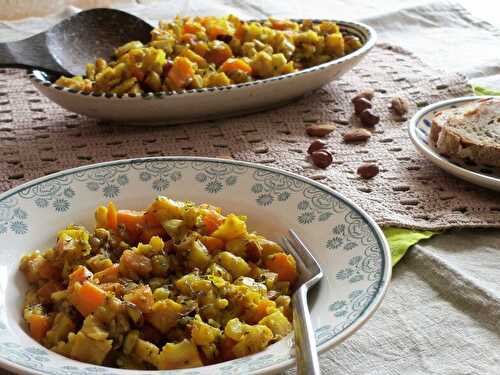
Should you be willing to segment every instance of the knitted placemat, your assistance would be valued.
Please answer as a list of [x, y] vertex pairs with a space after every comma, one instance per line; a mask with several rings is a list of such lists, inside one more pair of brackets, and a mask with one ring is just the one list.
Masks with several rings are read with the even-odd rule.
[[[473, 94], [464, 77], [454, 74], [445, 74], [425, 65], [413, 55], [399, 48], [387, 45], [377, 45], [361, 64], [342, 78], [291, 104], [278, 109], [240, 117], [194, 124], [151, 128], [107, 124], [65, 111], [44, 97], [30, 84], [24, 72], [17, 70], [0, 70], [0, 192], [26, 181], [64, 169], [91, 163], [125, 158], [166, 155], [221, 156], [271, 165], [318, 180], [351, 198], [371, 214], [379, 224], [431, 229], [458, 227], [500, 227], [500, 199], [498, 194], [457, 179], [445, 173], [416, 152], [407, 134], [407, 122], [396, 119], [388, 109], [391, 98], [396, 95], [407, 97], [411, 103], [408, 118], [420, 107], [433, 102], [452, 97]], [[372, 104], [382, 118], [371, 139], [365, 144], [344, 144], [341, 133], [358, 124], [350, 100], [357, 91], [369, 87], [377, 90]], [[305, 125], [316, 123], [337, 123], [337, 129], [326, 138], [334, 157], [334, 163], [326, 170], [317, 169], [309, 162], [306, 150], [312, 139], [305, 134]], [[376, 162], [382, 171], [372, 180], [361, 180], [356, 173], [357, 167], [364, 162]]]

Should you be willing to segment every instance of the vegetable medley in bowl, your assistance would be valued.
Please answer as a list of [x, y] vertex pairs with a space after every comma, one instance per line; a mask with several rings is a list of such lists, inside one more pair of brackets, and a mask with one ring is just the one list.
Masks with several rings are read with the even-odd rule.
[[336, 23], [331, 21], [313, 22], [307, 19], [299, 23], [289, 20], [279, 20], [271, 18], [265, 21], [243, 21], [231, 15], [224, 17], [176, 17], [172, 22], [160, 21], [159, 26], [151, 31], [151, 41], [145, 45], [139, 41], [132, 41], [116, 49], [112, 61], [106, 61], [100, 57], [94, 64], [86, 64], [86, 76], [60, 77], [55, 83], [61, 86], [86, 92], [125, 94], [139, 94], [147, 92], [163, 92], [238, 84], [283, 75], [321, 64], [341, 57], [360, 48], [362, 44], [357, 37], [343, 34]]
[[206, 204], [196, 205], [159, 196], [145, 211], [118, 210], [113, 203], [95, 210], [95, 228], [91, 232], [81, 226], [71, 225], [58, 232], [55, 246], [43, 252], [36, 251], [22, 258], [20, 268], [30, 285], [24, 304], [24, 318], [31, 336], [46, 347], [67, 357], [94, 364], [131, 369], [172, 369], [202, 366], [245, 356], [262, 350], [291, 332], [291, 289], [298, 276], [295, 259], [284, 252], [278, 244], [247, 230], [246, 217], [231, 214], [224, 216], [219, 208]]

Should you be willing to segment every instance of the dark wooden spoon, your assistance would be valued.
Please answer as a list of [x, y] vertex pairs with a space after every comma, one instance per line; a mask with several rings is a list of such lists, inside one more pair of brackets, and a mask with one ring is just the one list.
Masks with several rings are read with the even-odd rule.
[[150, 33], [153, 27], [134, 15], [115, 9], [100, 8], [81, 12], [62, 21], [45, 32], [41, 33], [20, 41], [0, 44], [0, 67], [35, 68], [64, 75], [80, 75], [84, 74], [86, 63], [94, 62], [99, 57], [109, 59], [115, 48], [129, 41], [138, 40], [146, 44], [150, 39]]

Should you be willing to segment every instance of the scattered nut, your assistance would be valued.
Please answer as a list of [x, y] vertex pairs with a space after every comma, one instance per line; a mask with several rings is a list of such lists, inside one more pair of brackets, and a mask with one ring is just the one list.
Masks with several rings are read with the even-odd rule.
[[346, 143], [358, 142], [362, 142], [368, 140], [371, 136], [371, 132], [365, 129], [361, 128], [355, 128], [357, 129], [352, 129], [347, 132], [343, 135], [343, 138]]
[[309, 136], [318, 137], [323, 137], [327, 135], [332, 132], [335, 128], [335, 124], [313, 124], [306, 127], [306, 132]]
[[368, 127], [372, 127], [379, 123], [380, 119], [380, 117], [372, 112], [371, 109], [365, 109], [365, 110], [361, 112], [359, 116], [362, 124]]
[[372, 104], [368, 99], [361, 97], [353, 101], [355, 112], [357, 115], [361, 115], [359, 114], [366, 109], [372, 108]]
[[311, 158], [314, 164], [315, 165], [320, 168], [324, 169], [326, 168], [332, 163], [333, 159], [331, 153], [326, 150], [322, 149], [317, 151], [316, 151], [311, 154]]
[[391, 103], [390, 109], [397, 115], [399, 116], [403, 116], [408, 112], [409, 106], [408, 100], [402, 97], [397, 96], [397, 97], [392, 98]]
[[308, 148], [307, 151], [308, 154], [312, 154], [312, 153], [321, 149], [325, 149], [326, 147], [326, 143], [320, 140], [316, 140], [312, 142]]
[[375, 164], [372, 163], [368, 164], [364, 164], [359, 167], [358, 166], [357, 173], [361, 178], [366, 179], [370, 179], [377, 175], [379, 172], [379, 167]]
[[368, 100], [370, 100], [374, 97], [375, 93], [374, 89], [368, 88], [367, 89], [361, 90], [357, 95], [352, 98], [352, 102], [353, 102], [359, 98], [364, 98]]

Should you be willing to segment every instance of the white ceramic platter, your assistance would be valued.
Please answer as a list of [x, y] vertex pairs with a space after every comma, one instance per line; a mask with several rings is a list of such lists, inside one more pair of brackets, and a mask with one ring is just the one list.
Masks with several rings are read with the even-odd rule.
[[491, 166], [479, 165], [466, 161], [449, 157], [440, 153], [436, 148], [428, 139], [430, 133], [433, 116], [440, 111], [458, 106], [474, 100], [483, 99], [487, 97], [468, 96], [439, 102], [425, 107], [414, 115], [409, 124], [409, 133], [410, 137], [417, 149], [436, 165], [448, 172], [460, 178], [477, 185], [498, 191], [500, 191], [500, 168], [496, 168]]
[[113, 200], [119, 208], [144, 208], [159, 194], [182, 200], [190, 200], [197, 203], [208, 202], [222, 207], [226, 211], [248, 215], [248, 229], [257, 231], [274, 240], [279, 240], [291, 227], [302, 237], [322, 266], [325, 276], [310, 296], [310, 305], [318, 350], [323, 352], [350, 336], [372, 315], [381, 302], [389, 282], [391, 271], [390, 253], [382, 231], [368, 215], [352, 202], [330, 189], [314, 181], [286, 172], [255, 164], [217, 159], [186, 157], [167, 157], [124, 160], [85, 166], [44, 177], [20, 186], [0, 195], [0, 248], [2, 252], [0, 267], [0, 366], [16, 373], [58, 375], [121, 375], [170, 374], [183, 375], [268, 374], [280, 372], [293, 364], [292, 334], [257, 354], [220, 364], [185, 370], [153, 372], [108, 368], [75, 361], [51, 352], [34, 341], [25, 331], [22, 316], [23, 297], [27, 286], [18, 270], [19, 258], [34, 249], [45, 249], [53, 245], [57, 231], [71, 223], [93, 226], [93, 213], [96, 206]]
[[338, 78], [359, 63], [376, 42], [376, 33], [372, 28], [364, 24], [356, 22], [335, 21], [344, 33], [356, 36], [364, 43], [360, 49], [341, 58], [297, 72], [252, 82], [221, 87], [186, 90], [175, 92], [152, 93], [140, 95], [128, 95], [85, 93], [52, 84], [56, 77], [50, 77], [41, 70], [33, 70], [30, 75], [31, 81], [39, 91], [51, 100], [69, 111], [104, 120], [137, 124], [160, 125], [190, 122], [198, 120], [205, 120], [259, 111], [281, 105], [301, 96]]

